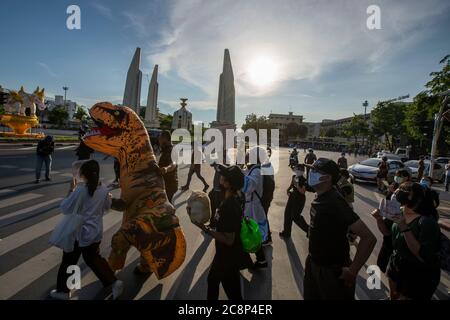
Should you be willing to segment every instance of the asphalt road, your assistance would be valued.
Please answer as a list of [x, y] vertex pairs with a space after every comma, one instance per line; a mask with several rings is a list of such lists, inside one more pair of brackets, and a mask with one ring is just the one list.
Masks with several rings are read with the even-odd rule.
[[[61, 251], [48, 244], [49, 235], [60, 218], [58, 207], [61, 200], [66, 196], [71, 178], [71, 163], [75, 159], [74, 146], [58, 146], [54, 156], [52, 181], [34, 184], [35, 147], [1, 145], [0, 153], [0, 299], [46, 299], [48, 292], [55, 287], [57, 269], [61, 258]], [[304, 267], [307, 250], [307, 239], [301, 230], [294, 226], [291, 240], [285, 242], [276, 234], [282, 229], [284, 208], [287, 200], [286, 190], [293, 172], [288, 167], [288, 149], [280, 149], [280, 168], [276, 176], [276, 193], [269, 212], [271, 228], [273, 233], [273, 245], [264, 249], [270, 265], [267, 269], [253, 272], [242, 271], [242, 280], [245, 299], [302, 299]], [[140, 277], [133, 275], [132, 271], [138, 260], [137, 250], [131, 250], [127, 259], [126, 266], [118, 275], [126, 284], [123, 299], [206, 299], [206, 293], [208, 268], [214, 253], [214, 245], [210, 238], [201, 234], [197, 228], [191, 224], [185, 210], [185, 205], [190, 191], [175, 194], [175, 204], [187, 241], [187, 253], [185, 262], [176, 272], [160, 282], [154, 276]], [[374, 264], [381, 244], [381, 236], [370, 213], [381, 197], [373, 184], [355, 184], [355, 210], [377, 236], [378, 243], [367, 264], [361, 271], [358, 277], [356, 299], [384, 299], [387, 295], [387, 279], [383, 276], [381, 289], [368, 290], [366, 267]], [[81, 258], [82, 278], [82, 288], [76, 292], [74, 299], [105, 299], [110, 296]], [[112, 211], [104, 217], [104, 236], [101, 247], [102, 254], [108, 256], [111, 237], [120, 226], [121, 213]], [[95, 158], [100, 162], [102, 179], [106, 184], [114, 179], [112, 159], [103, 160], [104, 155], [95, 154]], [[450, 277], [442, 272], [440, 285], [434, 299], [449, 299], [447, 292], [450, 285]], [[213, 169], [203, 164], [202, 173], [212, 186]], [[183, 166], [179, 168], [179, 185], [185, 184], [188, 168]], [[309, 221], [309, 205], [314, 195], [308, 194], [303, 216]], [[318, 156], [338, 159], [339, 153], [317, 151]], [[191, 189], [203, 189], [201, 182], [194, 175]], [[450, 215], [450, 201], [444, 201], [442, 214]], [[361, 159], [349, 158], [349, 164]], [[119, 196], [119, 190], [114, 190], [112, 195]], [[226, 299], [225, 295], [221, 291], [221, 298]], [[300, 152], [301, 161], [304, 155]]]

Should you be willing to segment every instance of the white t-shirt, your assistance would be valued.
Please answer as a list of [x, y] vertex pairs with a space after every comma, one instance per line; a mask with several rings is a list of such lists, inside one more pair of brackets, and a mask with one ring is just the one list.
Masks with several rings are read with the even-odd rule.
[[76, 238], [80, 247], [85, 247], [97, 242], [101, 241], [103, 233], [103, 216], [111, 207], [112, 200], [107, 187], [102, 184], [98, 186], [92, 197], [88, 193], [87, 186], [83, 183], [79, 183], [73, 192], [60, 203], [60, 208], [64, 214], [72, 214], [78, 198], [80, 197], [84, 197], [78, 212], [84, 219], [83, 224], [79, 233]]

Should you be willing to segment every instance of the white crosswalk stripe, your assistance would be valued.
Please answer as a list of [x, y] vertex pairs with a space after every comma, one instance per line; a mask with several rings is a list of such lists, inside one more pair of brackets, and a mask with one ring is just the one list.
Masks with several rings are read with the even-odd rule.
[[13, 169], [17, 168], [17, 166], [11, 165], [0, 165], [0, 168], [5, 169]]
[[58, 197], [60, 198], [57, 198], [42, 202], [32, 206], [19, 210], [10, 213], [6, 215], [0, 216], [0, 224], [3, 220], [4, 221], [13, 217], [22, 215], [23, 214], [28, 213], [47, 206], [53, 203], [58, 202], [62, 200], [62, 198]]
[[15, 192], [15, 190], [9, 189], [0, 189], [0, 195], [3, 195]]
[[0, 200], [0, 209], [3, 208], [10, 206], [16, 205], [24, 202], [38, 198], [43, 196], [41, 194], [29, 193], [25, 193], [27, 194], [20, 195], [6, 199], [2, 200]]
[[[0, 300], [10, 298], [50, 270], [58, 265], [61, 261], [61, 250], [55, 247], [51, 247], [4, 274], [0, 276]], [[121, 218], [121, 214], [109, 214], [104, 217], [104, 232], [110, 229], [120, 222]]]

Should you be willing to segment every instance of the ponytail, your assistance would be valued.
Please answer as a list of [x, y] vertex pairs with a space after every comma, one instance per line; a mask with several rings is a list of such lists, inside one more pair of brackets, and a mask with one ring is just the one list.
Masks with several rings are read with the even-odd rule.
[[94, 160], [90, 160], [82, 164], [80, 170], [80, 175], [82, 175], [86, 178], [87, 182], [88, 194], [92, 197], [94, 194], [99, 183], [99, 172], [100, 170], [98, 162]]

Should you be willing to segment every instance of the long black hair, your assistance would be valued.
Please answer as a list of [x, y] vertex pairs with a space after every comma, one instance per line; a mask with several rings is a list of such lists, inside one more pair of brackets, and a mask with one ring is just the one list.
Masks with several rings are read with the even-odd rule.
[[87, 180], [87, 184], [88, 192], [91, 197], [93, 196], [97, 187], [99, 183], [100, 168], [98, 162], [94, 160], [89, 160], [82, 164], [80, 168], [80, 175], [83, 175]]
[[406, 205], [420, 215], [425, 216], [430, 216], [436, 219], [439, 217], [438, 213], [434, 205], [431, 190], [425, 188], [418, 183], [406, 182], [400, 185], [399, 189], [396, 194], [397, 199], [402, 205]]

